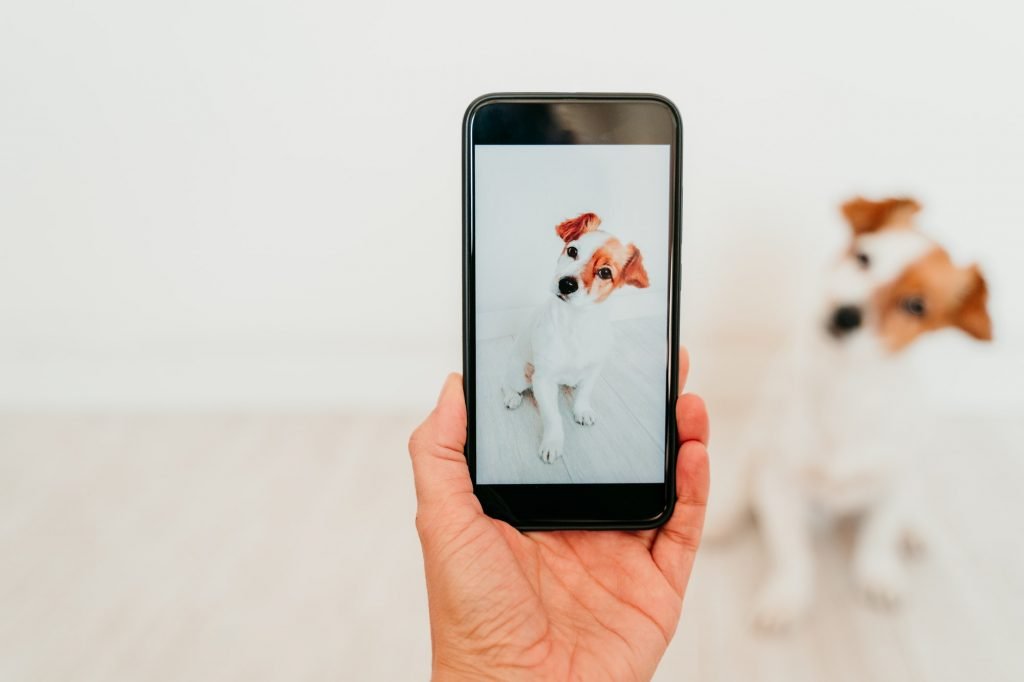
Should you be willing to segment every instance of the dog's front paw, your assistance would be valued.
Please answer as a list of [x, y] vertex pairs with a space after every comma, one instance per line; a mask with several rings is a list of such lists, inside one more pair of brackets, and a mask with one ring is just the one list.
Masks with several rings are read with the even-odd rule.
[[587, 426], [595, 424], [596, 418], [593, 410], [587, 407], [581, 407], [577, 408], [574, 408], [573, 413], [575, 422], [581, 425]]
[[559, 438], [544, 438], [541, 443], [538, 452], [541, 459], [545, 462], [550, 463], [561, 457], [563, 453], [563, 439]]
[[905, 593], [907, 585], [906, 569], [902, 565], [898, 557], [893, 556], [883, 560], [880, 558], [863, 564], [857, 568], [857, 582], [865, 597], [871, 605], [882, 608], [893, 608], [901, 601]]
[[805, 614], [811, 602], [811, 588], [802, 581], [793, 579], [784, 580], [775, 578], [761, 589], [756, 601], [753, 619], [755, 626], [764, 631], [780, 631], [790, 627]]
[[502, 387], [503, 401], [506, 408], [511, 409], [516, 409], [521, 405], [523, 400], [522, 393], [514, 390]]

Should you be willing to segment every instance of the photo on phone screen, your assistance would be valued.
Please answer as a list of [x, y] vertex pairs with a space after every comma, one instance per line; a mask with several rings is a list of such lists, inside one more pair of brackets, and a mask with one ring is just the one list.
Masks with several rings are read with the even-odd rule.
[[473, 147], [475, 248], [475, 383], [476, 483], [481, 484], [591, 484], [664, 483], [665, 477], [670, 258], [672, 157], [669, 144], [478, 144]]

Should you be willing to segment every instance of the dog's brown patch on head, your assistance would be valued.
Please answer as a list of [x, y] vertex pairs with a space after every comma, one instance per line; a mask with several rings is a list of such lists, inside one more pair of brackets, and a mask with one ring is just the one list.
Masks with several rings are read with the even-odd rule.
[[576, 240], [585, 233], [595, 230], [601, 224], [601, 220], [595, 213], [584, 213], [576, 217], [566, 220], [556, 226], [556, 232], [563, 242], [568, 243]]
[[917, 201], [908, 197], [890, 198], [879, 201], [872, 201], [859, 196], [844, 203], [841, 207], [841, 211], [848, 222], [854, 234], [859, 235], [890, 228], [913, 227], [913, 216], [920, 211], [921, 207]]
[[623, 245], [618, 239], [612, 237], [596, 250], [579, 275], [584, 287], [600, 302], [605, 300], [615, 289], [628, 285], [644, 288], [649, 287], [649, 278], [643, 263], [642, 254], [634, 244]]
[[976, 339], [988, 340], [992, 339], [992, 325], [987, 308], [987, 286], [978, 266], [958, 267], [953, 264], [947, 252], [940, 247], [935, 247], [911, 265], [891, 284], [879, 291], [875, 301], [879, 315], [880, 334], [891, 351], [900, 351], [924, 333], [947, 327], [958, 327]]

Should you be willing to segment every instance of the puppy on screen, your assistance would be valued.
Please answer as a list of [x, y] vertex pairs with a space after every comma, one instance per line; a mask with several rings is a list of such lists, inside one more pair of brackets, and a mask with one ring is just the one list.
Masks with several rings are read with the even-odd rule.
[[551, 462], [562, 456], [564, 448], [564, 432], [558, 405], [560, 386], [568, 386], [574, 389], [573, 416], [576, 423], [585, 426], [594, 424], [597, 419], [590, 399], [603, 366], [613, 351], [610, 324], [605, 302], [614, 291], [624, 286], [649, 287], [649, 282], [640, 250], [634, 244], [624, 244], [614, 236], [598, 229], [602, 221], [595, 213], [585, 213], [556, 225], [555, 231], [564, 243], [550, 287], [550, 300], [536, 314], [527, 328], [517, 337], [508, 363], [502, 388], [504, 405], [511, 410], [520, 407], [524, 390], [532, 388], [541, 416], [543, 431], [538, 453], [543, 462]]

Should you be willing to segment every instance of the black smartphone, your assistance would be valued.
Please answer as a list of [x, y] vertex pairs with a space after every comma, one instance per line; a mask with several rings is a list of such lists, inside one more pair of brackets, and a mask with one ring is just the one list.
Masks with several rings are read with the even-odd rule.
[[640, 529], [658, 527], [670, 517], [675, 503], [676, 428], [674, 410], [677, 391], [682, 125], [678, 111], [667, 98], [649, 94], [507, 94], [482, 95], [468, 107], [463, 124], [463, 278], [464, 383], [468, 415], [466, 455], [477, 495], [486, 513], [524, 530], [559, 529]]

